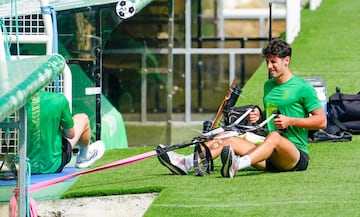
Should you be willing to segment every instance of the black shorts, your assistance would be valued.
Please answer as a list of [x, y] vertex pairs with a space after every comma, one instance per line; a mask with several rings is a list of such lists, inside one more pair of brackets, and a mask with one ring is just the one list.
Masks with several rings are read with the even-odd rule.
[[298, 163], [291, 169], [287, 170], [281, 170], [275, 167], [271, 161], [270, 160], [266, 160], [266, 171], [278, 172], [287, 171], [303, 171], [307, 169], [309, 160], [309, 155], [305, 152], [301, 150], [299, 150], [300, 156]]
[[71, 161], [72, 155], [72, 147], [70, 143], [67, 139], [63, 137], [62, 140], [62, 162], [60, 166], [56, 172], [54, 173], [58, 173], [62, 172], [63, 168]]

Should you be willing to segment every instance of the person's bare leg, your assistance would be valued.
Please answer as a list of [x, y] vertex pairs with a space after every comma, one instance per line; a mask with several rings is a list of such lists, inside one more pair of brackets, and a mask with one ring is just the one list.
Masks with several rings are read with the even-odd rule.
[[[259, 145], [255, 145], [246, 141], [243, 141], [239, 138], [234, 137], [224, 141], [224, 146], [229, 145], [236, 155], [240, 155], [242, 157], [231, 157], [229, 161], [234, 161], [237, 170], [243, 169], [251, 165], [261, 170], [266, 170], [266, 159], [270, 159], [273, 165], [277, 168], [281, 170], [288, 170], [293, 168], [297, 163], [300, 157], [299, 151], [294, 144], [276, 132], [273, 132], [268, 135], [263, 143]], [[229, 159], [229, 149], [225, 149], [224, 155], [225, 159]], [[229, 164], [227, 164], [222, 172], [225, 173]], [[230, 172], [231, 176], [237, 172], [236, 171]], [[228, 163], [228, 161], [223, 161]]]
[[280, 169], [284, 170], [288, 170], [294, 167], [297, 163], [299, 161], [300, 155], [299, 151], [294, 144], [287, 139], [276, 132], [273, 132], [268, 135], [263, 143], [247, 154], [251, 160], [251, 164], [254, 164], [258, 162], [263, 161], [267, 159], [270, 159], [274, 166]]
[[74, 124], [75, 134], [74, 138], [70, 139], [69, 140], [73, 148], [77, 144], [82, 147], [85, 147], [89, 145], [91, 137], [91, 132], [90, 123], [87, 115], [82, 113], [80, 114], [75, 114], [73, 117]]
[[[257, 145], [244, 139], [237, 137], [231, 137], [224, 141], [221, 149], [225, 146], [229, 146], [234, 150], [235, 154], [241, 157], [242, 156], [247, 155], [253, 151], [257, 148]], [[251, 165], [261, 170], [264, 170], [266, 165], [265, 166], [265, 161], [259, 161]]]
[[[210, 149], [212, 159], [215, 159], [220, 156], [221, 153], [224, 146], [230, 146], [234, 151], [236, 155], [241, 156], [248, 155], [253, 157], [251, 162], [253, 166], [261, 170], [266, 170], [266, 164], [265, 159], [273, 154], [275, 145], [280, 139], [276, 136], [269, 136], [269, 138], [265, 139], [264, 143], [260, 145], [256, 145], [253, 143], [241, 138], [237, 137], [231, 137], [227, 139], [223, 140], [211, 140], [206, 142], [206, 146]], [[190, 169], [193, 165], [192, 162], [193, 154], [188, 155], [183, 157], [189, 160], [185, 162], [191, 162], [187, 165]], [[278, 155], [274, 154], [272, 158], [276, 159]], [[298, 153], [297, 149], [290, 143], [295, 149]], [[258, 146], [263, 146], [258, 150], [256, 150], [260, 147]], [[288, 140], [284, 139], [285, 140], [289, 142]], [[296, 159], [295, 165], [297, 161]], [[299, 158], [299, 153], [298, 156]], [[263, 160], [258, 160], [261, 159]]]
[[207, 142], [206, 141], [206, 145], [209, 149], [211, 153], [212, 159], [216, 159], [220, 154], [223, 146], [222, 147], [223, 141], [221, 140], [211, 140]]
[[73, 147], [77, 144], [79, 145], [79, 151], [76, 160], [75, 166], [78, 168], [86, 168], [90, 166], [103, 156], [105, 152], [105, 147], [104, 143], [100, 140], [95, 142], [90, 145], [91, 135], [90, 121], [87, 115], [82, 113], [83, 114], [77, 114], [73, 116], [74, 123], [75, 135], [70, 141]]

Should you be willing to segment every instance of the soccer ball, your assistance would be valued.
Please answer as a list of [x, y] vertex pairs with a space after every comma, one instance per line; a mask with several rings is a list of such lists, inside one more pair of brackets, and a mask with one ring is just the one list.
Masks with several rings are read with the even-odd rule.
[[117, 3], [116, 8], [116, 12], [119, 17], [123, 19], [127, 19], [131, 17], [135, 14], [136, 10], [135, 6], [131, 0], [121, 0]]

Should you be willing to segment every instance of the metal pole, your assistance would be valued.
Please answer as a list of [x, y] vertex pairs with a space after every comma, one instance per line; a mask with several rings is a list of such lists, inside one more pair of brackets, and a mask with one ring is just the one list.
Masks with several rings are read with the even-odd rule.
[[[201, 112], [203, 111], [202, 104], [202, 81], [203, 65], [202, 54], [198, 55], [197, 71], [198, 75], [197, 81], [198, 99], [198, 111]], [[202, 4], [202, 0], [198, 1], [197, 10], [197, 36], [198, 48], [202, 48]]]
[[19, 196], [19, 215], [20, 217], [24, 217], [28, 214], [26, 212], [28, 193], [26, 185], [26, 168], [27, 138], [27, 115], [25, 106], [23, 106], [19, 111], [19, 120], [20, 120], [18, 128], [19, 128], [19, 148], [18, 152], [19, 158], [19, 169], [17, 177], [18, 178]]
[[168, 81], [167, 88], [167, 130], [166, 128], [167, 142], [166, 140], [167, 145], [170, 145], [171, 143], [172, 118], [173, 102], [173, 58], [174, 28], [174, 0], [171, 1], [170, 2], [169, 0], [170, 4], [168, 7], [169, 11], [168, 30], [168, 36], [169, 34], [168, 41], [168, 76], [167, 83]]
[[269, 43], [272, 39], [272, 2], [269, 2]]
[[[269, 5], [269, 43], [272, 39], [272, 3], [270, 0]], [[270, 79], [271, 77], [270, 72], [268, 72], [268, 78]]]
[[[192, 97], [192, 85], [191, 87], [192, 81], [191, 83], [192, 73], [191, 71], [192, 67], [192, 53], [191, 51], [193, 50], [192, 45], [192, 24], [191, 19], [192, 15], [191, 6], [191, 0], [185, 0], [185, 48], [183, 53], [185, 57], [185, 100], [185, 122], [188, 123], [191, 121], [191, 117]], [[183, 49], [181, 48], [175, 48], [176, 49], [173, 49], [174, 54], [178, 49]]]
[[[246, 62], [245, 58], [245, 54], [241, 54], [240, 57], [240, 62], [241, 60], [240, 67], [240, 84], [241, 82], [240, 86], [243, 87], [244, 87], [245, 83], [245, 66]], [[239, 42], [241, 42], [241, 48], [244, 48], [245, 46], [245, 39], [243, 39]]]
[[98, 43], [99, 43], [95, 48], [94, 47], [96, 56], [95, 77], [95, 86], [99, 88], [100, 89], [99, 93], [96, 94], [96, 140], [100, 140], [101, 138], [101, 106], [102, 86], [102, 50], [101, 29], [101, 22], [100, 9], [97, 9], [95, 13], [96, 13], [96, 38], [98, 39]]

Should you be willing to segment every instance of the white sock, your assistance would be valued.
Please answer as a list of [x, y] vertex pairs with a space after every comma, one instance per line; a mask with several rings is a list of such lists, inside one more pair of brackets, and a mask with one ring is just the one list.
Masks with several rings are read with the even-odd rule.
[[79, 146], [79, 154], [78, 155], [82, 158], [87, 158], [88, 148], [88, 146], [84, 147], [83, 146]]
[[241, 157], [236, 157], [235, 161], [236, 167], [237, 165], [237, 170], [240, 170], [248, 167], [251, 166], [251, 160], [249, 156], [247, 155], [245, 155]]
[[191, 169], [194, 165], [193, 161], [194, 159], [194, 154], [189, 154], [191, 155], [185, 156], [184, 162], [185, 160], [185, 165], [187, 169]]

